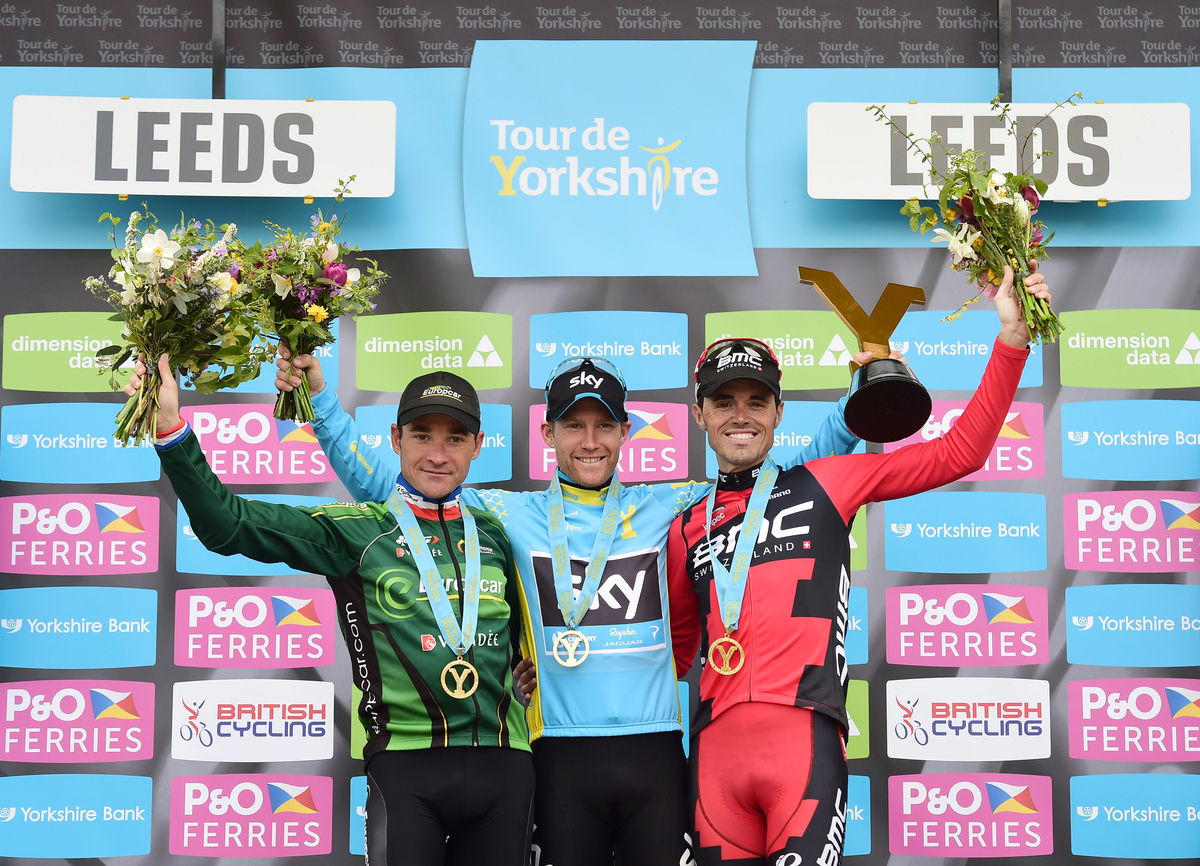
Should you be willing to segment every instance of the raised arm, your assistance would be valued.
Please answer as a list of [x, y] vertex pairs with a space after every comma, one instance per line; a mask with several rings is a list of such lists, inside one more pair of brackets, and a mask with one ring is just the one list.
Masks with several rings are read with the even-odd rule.
[[851, 454], [861, 440], [851, 432], [845, 423], [844, 414], [847, 397], [843, 396], [839, 401], [834, 411], [827, 416], [816, 436], [808, 445], [804, 446], [796, 456], [780, 465], [780, 469], [787, 469], [823, 457]]

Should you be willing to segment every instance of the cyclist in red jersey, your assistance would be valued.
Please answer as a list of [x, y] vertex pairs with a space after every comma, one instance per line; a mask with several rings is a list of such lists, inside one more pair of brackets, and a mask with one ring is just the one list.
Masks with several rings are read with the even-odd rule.
[[[756, 340], [721, 340], [709, 347], [697, 365], [695, 418], [716, 453], [720, 472], [713, 502], [698, 502], [673, 522], [668, 539], [668, 589], [672, 638], [678, 675], [685, 675], [702, 645], [699, 708], [692, 725], [691, 766], [696, 836], [692, 841], [700, 866], [729, 862], [795, 866], [839, 866], [847, 813], [845, 634], [850, 585], [849, 528], [861, 504], [916, 494], [961, 478], [984, 465], [1011, 404], [1028, 352], [1029, 337], [1012, 290], [1012, 273], [1008, 268], [996, 301], [1002, 327], [978, 391], [952, 429], [941, 438], [889, 453], [824, 457], [781, 472], [767, 459], [782, 412], [779, 365], [769, 347]], [[1025, 283], [1037, 297], [1050, 298], [1041, 274], [1033, 274]], [[749, 509], [756, 539], [737, 545]], [[751, 497], [760, 473], [765, 475], [757, 497]]]

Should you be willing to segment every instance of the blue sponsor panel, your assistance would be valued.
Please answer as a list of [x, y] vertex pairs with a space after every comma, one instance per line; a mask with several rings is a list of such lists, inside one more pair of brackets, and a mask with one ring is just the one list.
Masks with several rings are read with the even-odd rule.
[[863, 587], [852, 587], [850, 591], [849, 608], [849, 617], [845, 642], [846, 659], [848, 664], [866, 664], [869, 660], [869, 644], [867, 632], [868, 622], [868, 590]]
[[151, 851], [152, 781], [151, 777], [118, 775], [49, 774], [0, 777], [0, 856], [38, 858], [100, 858], [145, 855]]
[[867, 855], [871, 853], [871, 803], [870, 776], [850, 775], [848, 779], [847, 808], [843, 856]]
[[155, 481], [160, 477], [161, 467], [151, 443], [122, 447], [114, 438], [115, 418], [121, 407], [119, 403], [41, 403], [4, 406], [0, 411], [0, 481], [76, 484], [93, 484]]
[[967, 491], [963, 492], [930, 492], [885, 503], [885, 565], [888, 570], [897, 571], [943, 573], [983, 573], [1043, 570], [1047, 565], [1045, 497], [1040, 494]]
[[[339, 356], [337, 339], [339, 335], [339, 320], [335, 319], [329, 329], [334, 339], [332, 343], [317, 348], [311, 353], [319, 360], [326, 386], [336, 390], [339, 386]], [[257, 377], [231, 389], [223, 389], [221, 393], [262, 393], [274, 395], [278, 393], [275, 384], [278, 369], [273, 358], [263, 365]], [[184, 379], [182, 383], [183, 390], [195, 391]]]
[[354, 776], [350, 781], [349, 848], [349, 852], [353, 855], [365, 855], [365, 825], [367, 790], [367, 776]]
[[154, 665], [156, 657], [157, 594], [155, 590], [118, 587], [81, 586], [21, 588], [0, 591], [0, 667], [39, 669], [103, 669]]
[[[472, 462], [466, 484], [484, 484], [510, 480], [512, 476], [512, 408], [506, 404], [481, 403], [481, 429], [485, 436], [485, 441], [478, 458]], [[393, 477], [399, 473], [399, 457], [391, 446], [391, 428], [396, 422], [397, 413], [395, 405], [370, 405], [355, 408], [355, 419], [360, 435], [353, 448], [369, 451], [383, 462]]]
[[1168, 584], [1114, 584], [1066, 588], [1067, 653], [1068, 663], [1121, 667], [1175, 667], [1200, 665], [1200, 586]]
[[[192, 573], [234, 576], [275, 576], [303, 574], [308, 572], [298, 571], [282, 563], [262, 563], [239, 554], [228, 556], [210, 551], [196, 538], [190, 527], [190, 520], [181, 502], [177, 514], [176, 555], [176, 570], [181, 573]], [[296, 506], [316, 507], [334, 501], [328, 497], [291, 494], [257, 494], [243, 497], [252, 500]]]
[[1180, 773], [1148, 773], [1077, 776], [1070, 779], [1071, 850], [1074, 855], [1137, 860], [1144, 859], [1192, 859], [1200, 857], [1200, 776]]
[[[793, 459], [814, 440], [826, 418], [837, 409], [837, 401], [816, 401], [797, 400], [785, 401], [782, 421], [774, 432], [774, 443], [770, 455], [778, 464]], [[709, 479], [716, 478], [718, 469], [716, 457], [705, 436], [706, 472]], [[853, 453], [865, 453], [865, 443], [860, 441]]]
[[1111, 400], [1062, 404], [1062, 468], [1064, 477], [1089, 479], [1131, 481], [1186, 480], [1200, 477], [1200, 403], [1193, 401], [1165, 400]]
[[687, 335], [687, 314], [681, 313], [612, 310], [541, 314], [530, 316], [530, 387], [544, 389], [549, 375], [560, 362], [573, 357], [603, 357], [617, 366], [630, 390], [649, 390], [685, 387], [688, 383], [689, 365]]
[[[994, 311], [974, 310], [965, 312], [954, 321], [946, 322], [947, 311], [908, 311], [891, 337], [893, 347], [902, 351], [921, 382], [931, 390], [975, 390], [979, 385], [1000, 328], [998, 315]], [[1037, 387], [1043, 384], [1043, 353], [1041, 347], [1033, 345], [1018, 387]]]

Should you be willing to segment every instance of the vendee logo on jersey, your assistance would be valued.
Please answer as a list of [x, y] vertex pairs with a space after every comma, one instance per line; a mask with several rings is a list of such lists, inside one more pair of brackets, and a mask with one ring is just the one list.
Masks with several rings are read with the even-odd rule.
[[1052, 782], [1051, 777], [995, 773], [928, 773], [919, 775], [891, 776], [888, 781], [889, 803], [889, 849], [892, 854], [937, 857], [1014, 857], [1053, 854]]
[[[963, 481], [1041, 478], [1044, 474], [1044, 439], [1043, 406], [1039, 403], [1013, 402], [995, 444], [983, 468], [965, 477]], [[906, 439], [884, 445], [885, 454], [907, 445], [930, 441], [940, 437], [950, 430], [967, 405], [967, 401], [935, 401], [930, 419], [922, 429]]]
[[106, 669], [154, 665], [156, 655], [157, 592], [149, 589], [81, 586], [77, 587], [44, 587], [0, 590], [0, 666], [35, 669]]
[[[512, 476], [513, 449], [512, 444], [512, 406], [505, 404], [481, 403], [481, 431], [484, 435], [484, 442], [479, 455], [470, 465], [469, 471], [465, 484], [491, 483], [510, 480]], [[360, 433], [358, 440], [350, 445], [365, 470], [371, 470], [367, 455], [381, 461], [393, 478], [399, 473], [399, 457], [391, 446], [391, 428], [397, 416], [395, 403], [384, 405], [359, 406], [355, 410], [355, 420]]]
[[48, 775], [10, 775], [0, 780], [0, 834], [0, 857], [27, 858], [100, 858], [147, 855], [151, 849], [153, 782], [151, 777], [108, 774], [52, 774]]
[[180, 666], [242, 669], [316, 667], [332, 665], [334, 661], [336, 613], [332, 590], [295, 587], [252, 588], [215, 587], [205, 589], [176, 591], [174, 663]]
[[1130, 573], [1200, 571], [1200, 493], [1192, 491], [1142, 490], [1067, 494], [1063, 497], [1065, 565], [1069, 569]]
[[159, 498], [151, 496], [130, 496], [113, 493], [101, 495], [85, 494], [50, 494], [0, 498], [0, 572], [34, 575], [98, 575], [151, 573], [158, 569]]
[[1049, 659], [1048, 638], [1047, 591], [1045, 587], [988, 584], [982, 585], [951, 584], [887, 588], [886, 593], [887, 657], [889, 663], [943, 667], [983, 667], [1046, 663]]
[[1068, 692], [1070, 756], [1074, 758], [1123, 761], [1200, 761], [1200, 679], [1129, 678], [1121, 679], [1070, 681]]
[[1200, 856], [1200, 834], [1197, 830], [1200, 814], [1200, 776], [1186, 773], [1157, 772], [1153, 773], [1076, 776], [1070, 779], [1071, 852], [1077, 856], [1131, 859], [1194, 859]]
[[511, 387], [513, 359], [512, 342], [512, 317], [506, 314], [460, 311], [428, 312], [378, 315], [364, 317], [357, 323], [356, 384], [360, 390], [395, 392], [414, 377], [436, 371], [447, 371], [463, 377], [479, 390]]
[[530, 320], [530, 388], [544, 389], [549, 375], [560, 362], [573, 357], [604, 357], [619, 368], [630, 390], [678, 388], [687, 385], [690, 360], [687, 355], [687, 315], [683, 313], [636, 311], [587, 311], [531, 315]]
[[214, 762], [247, 762], [319, 760], [333, 758], [334, 683], [284, 679], [223, 679], [174, 683], [172, 709], [172, 757], [178, 760], [194, 760]]
[[161, 468], [150, 442], [123, 447], [112, 437], [113, 419], [119, 407], [114, 403], [35, 403], [0, 407], [0, 480], [37, 483], [83, 484], [154, 481], [160, 477]]
[[1112, 400], [1062, 404], [1062, 453], [1063, 477], [1131, 481], [1186, 480], [1200, 476], [1200, 405], [1192, 401], [1153, 400]]
[[[680, 403], [626, 402], [631, 424], [629, 437], [622, 447], [617, 470], [622, 483], [663, 481], [688, 478], [688, 459], [687, 436], [692, 422], [688, 405]], [[557, 466], [554, 449], [546, 445], [541, 434], [541, 425], [545, 418], [545, 404], [533, 404], [529, 411], [529, 476], [536, 480], [549, 480]]]
[[971, 491], [957, 492], [935, 491], [887, 502], [884, 507], [886, 568], [895, 571], [946, 573], [981, 573], [1041, 570], [1047, 568], [1045, 496], [1038, 494]]
[[[975, 391], [979, 385], [1000, 329], [999, 318], [995, 311], [967, 311], [953, 321], [946, 321], [946, 311], [927, 311], [911, 310], [904, 315], [891, 338], [892, 348], [903, 352], [924, 385], [931, 389]], [[1019, 382], [1019, 387], [1039, 387], [1043, 380], [1042, 350], [1032, 345]]]
[[889, 757], [919, 760], [969, 761], [1001, 761], [1046, 758], [1051, 753], [1049, 683], [1042, 680], [949, 677], [889, 681], [887, 685], [887, 737]]
[[171, 778], [170, 854], [209, 857], [278, 857], [329, 854], [332, 849], [332, 778], [319, 776], [276, 774], [219, 774]]
[[1175, 667], [1200, 665], [1200, 586], [1178, 584], [1106, 585], [1071, 587], [1066, 589], [1067, 651], [1068, 663], [1124, 667]]
[[270, 404], [213, 404], [181, 407], [180, 413], [191, 425], [212, 470], [223, 482], [236, 484], [314, 483], [336, 479], [309, 423], [301, 425], [273, 418], [274, 407]]
[[[269, 576], [305, 574], [283, 563], [263, 563], [239, 554], [225, 555], [209, 551], [196, 536], [191, 524], [191, 520], [182, 504], [177, 502], [176, 525], [176, 570], [182, 573], [194, 573], [227, 576]], [[298, 506], [315, 507], [330, 503], [330, 497], [290, 494], [261, 493], [243, 497], [251, 500]]]
[[1188, 309], [1073, 310], [1062, 315], [1064, 330], [1059, 341], [1061, 379], [1062, 385], [1103, 388], [1142, 389], [1195, 387], [1200, 385], [1200, 364], [1196, 364], [1200, 349], [1200, 311]]
[[51, 680], [27, 682], [9, 682], [0, 687], [4, 707], [3, 760], [43, 763], [90, 763], [151, 759], [153, 754], [154, 706], [154, 684], [145, 682], [70, 680]]

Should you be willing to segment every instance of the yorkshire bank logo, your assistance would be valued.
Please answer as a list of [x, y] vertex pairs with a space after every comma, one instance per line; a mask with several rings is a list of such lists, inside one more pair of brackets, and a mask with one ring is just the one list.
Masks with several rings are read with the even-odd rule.
[[105, 669], [154, 665], [156, 654], [157, 594], [154, 590], [95, 586], [41, 587], [0, 590], [0, 666], [32, 669]]
[[1071, 757], [1081, 759], [1146, 762], [1194, 761], [1200, 759], [1200, 680], [1148, 678], [1071, 681], [1068, 688], [1069, 740]]
[[9, 682], [1, 688], [3, 760], [40, 763], [88, 763], [145, 760], [153, 757], [154, 703], [154, 684], [141, 682], [68, 680], [44, 680], [32, 682]]
[[1064, 332], [1059, 339], [1061, 379], [1063, 385], [1102, 388], [1147, 389], [1154, 388], [1186, 388], [1200, 386], [1200, 311], [1180, 309], [1075, 310], [1063, 314]]
[[356, 367], [356, 385], [359, 389], [400, 393], [411, 378], [437, 371], [451, 372], [466, 379], [477, 389], [508, 388], [512, 383], [513, 350], [512, 343], [512, 316], [504, 314], [460, 311], [393, 314], [363, 317], [357, 324]]
[[320, 667], [334, 664], [336, 612], [332, 590], [291, 587], [254, 588], [212, 587], [198, 590], [180, 590], [176, 592], [174, 658], [178, 666], [245, 669]]
[[[492, 483], [511, 480], [512, 476], [513, 446], [512, 441], [512, 407], [506, 404], [480, 403], [481, 431], [485, 438], [479, 455], [470, 465], [466, 484]], [[354, 409], [355, 422], [359, 431], [359, 439], [350, 445], [351, 452], [361, 468], [371, 475], [380, 472], [388, 473], [393, 480], [399, 472], [399, 456], [391, 447], [390, 430], [396, 419], [396, 405], [393, 401], [382, 405], [364, 405]]]
[[[1044, 428], [1042, 403], [1015, 402], [1011, 406], [987, 460], [981, 469], [965, 477], [963, 481], [1039, 478], [1044, 476]], [[934, 401], [930, 418], [921, 429], [906, 439], [884, 445], [885, 454], [908, 445], [927, 442], [945, 436], [965, 410], [968, 401]]]
[[1066, 591], [1067, 657], [1069, 663], [1121, 667], [1187, 667], [1200, 665], [1200, 586], [1181, 584], [1113, 584], [1069, 587]]
[[0, 857], [68, 859], [101, 858], [146, 855], [151, 851], [152, 797], [153, 780], [148, 776], [105, 774], [84, 774], [10, 775], [0, 781], [0, 842]]
[[625, 42], [478, 41], [472, 58], [464, 118], [463, 180], [468, 239], [476, 276], [756, 274], [749, 229], [745, 173], [745, 131], [754, 42]]
[[1077, 856], [1131, 859], [1194, 859], [1200, 856], [1200, 834], [1197, 829], [1200, 818], [1200, 777], [1185, 771], [1179, 773], [1165, 772], [1075, 776], [1070, 781], [1071, 852]]
[[0, 499], [0, 572], [35, 575], [139, 574], [157, 571], [159, 501], [157, 497], [77, 494], [50, 494]]
[[1184, 400], [1098, 400], [1062, 404], [1062, 452], [1064, 477], [1106, 480], [1133, 481], [1185, 480], [1200, 477], [1200, 403]]
[[683, 313], [607, 310], [542, 314], [530, 316], [530, 388], [544, 389], [550, 374], [562, 361], [574, 357], [603, 357], [613, 363], [621, 372], [630, 390], [675, 388], [687, 385], [692, 361], [688, 356], [687, 315]]
[[336, 477], [309, 424], [299, 426], [273, 417], [273, 406], [269, 404], [213, 404], [183, 407], [179, 414], [190, 423], [213, 472], [224, 482], [239, 484], [288, 484], [333, 481]]
[[[929, 389], [973, 391], [978, 388], [1000, 329], [999, 317], [994, 310], [968, 310], [953, 321], [946, 321], [947, 311], [927, 310], [910, 310], [904, 316], [890, 339], [893, 347], [902, 350], [921, 382]], [[1043, 372], [1041, 347], [1033, 346], [1024, 366], [1018, 387], [1036, 387], [1042, 385]]]
[[[693, 422], [687, 404], [678, 403], [628, 402], [626, 407], [630, 417], [631, 427], [628, 439], [622, 447], [617, 468], [620, 479], [625, 483], [665, 481], [688, 478], [687, 436]], [[542, 439], [541, 426], [545, 418], [545, 404], [533, 404], [529, 411], [529, 476], [535, 480], [549, 480], [557, 465], [555, 451]]]
[[[3, 358], [2, 387], [7, 390], [23, 391], [112, 393], [108, 374], [101, 373], [96, 354], [100, 349], [122, 342], [120, 323], [111, 321], [109, 314], [101, 312], [49, 312], [5, 315], [3, 321]], [[118, 372], [117, 381], [121, 386], [128, 377], [128, 370]]]
[[1067, 568], [1090, 571], [1138, 573], [1200, 571], [1200, 495], [1193, 491], [1137, 490], [1063, 495], [1065, 564]]
[[162, 470], [150, 442], [121, 447], [113, 437], [113, 419], [120, 406], [117, 402], [94, 403], [71, 403], [39, 403], [5, 406], [0, 411], [0, 480], [22, 482], [69, 484], [92, 484], [157, 481]]

